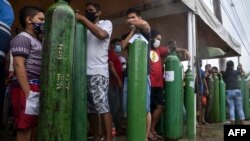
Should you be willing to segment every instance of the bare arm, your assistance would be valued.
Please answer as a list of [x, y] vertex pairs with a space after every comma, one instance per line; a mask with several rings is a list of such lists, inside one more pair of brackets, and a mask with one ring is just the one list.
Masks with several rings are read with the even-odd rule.
[[17, 56], [12, 59], [14, 59], [13, 62], [15, 73], [17, 77], [17, 79], [22, 89], [25, 94], [26, 97], [28, 97], [30, 91], [30, 87], [26, 71], [25, 66], [25, 62], [26, 58], [19, 56]]
[[203, 83], [205, 87], [205, 94], [208, 95], [209, 93], [209, 91], [207, 83], [205, 79], [203, 79]]
[[91, 32], [93, 34], [99, 39], [101, 40], [105, 39], [109, 37], [109, 33], [108, 35], [107, 31], [104, 30], [93, 23], [86, 18], [85, 16], [81, 15], [77, 12], [76, 13], [76, 19], [84, 24]]
[[177, 46], [176, 51], [176, 52], [180, 52], [184, 54], [184, 59], [188, 59], [189, 60], [190, 59], [190, 55], [188, 51], [188, 50], [182, 48], [178, 48]]
[[138, 28], [143, 30], [145, 33], [149, 33], [150, 31], [150, 27], [148, 23], [149, 22], [144, 21], [146, 20], [139, 19], [141, 20], [130, 20], [129, 23], [131, 25], [133, 25]]
[[241, 76], [245, 76], [245, 72], [242, 67], [242, 64], [241, 63], [239, 64], [240, 68], [240, 74]]
[[133, 25], [134, 26], [131, 30], [129, 34], [125, 39], [121, 41], [121, 45], [123, 49], [126, 49], [128, 47], [129, 41], [135, 33], [136, 29], [142, 29], [145, 33], [149, 33], [150, 31], [150, 27], [148, 23], [144, 20], [140, 20], [142, 19], [138, 20], [131, 20], [127, 23], [130, 25]]
[[135, 33], [135, 28], [133, 28], [125, 39], [121, 41], [121, 46], [123, 49], [127, 49], [129, 42], [129, 41]]

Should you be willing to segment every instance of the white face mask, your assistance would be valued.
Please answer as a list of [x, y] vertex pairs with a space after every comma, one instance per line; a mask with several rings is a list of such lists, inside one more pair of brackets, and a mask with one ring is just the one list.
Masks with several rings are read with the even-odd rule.
[[154, 43], [153, 44], [154, 48], [158, 48], [160, 45], [160, 40], [156, 39], [154, 39]]

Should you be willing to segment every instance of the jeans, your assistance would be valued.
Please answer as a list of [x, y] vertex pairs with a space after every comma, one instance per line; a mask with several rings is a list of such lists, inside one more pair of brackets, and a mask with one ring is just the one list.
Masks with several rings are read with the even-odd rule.
[[240, 120], [244, 120], [245, 119], [243, 109], [243, 105], [241, 90], [239, 89], [235, 89], [233, 90], [226, 90], [226, 99], [228, 104], [229, 112], [230, 119], [231, 121], [235, 121], [235, 107], [236, 109]]
[[[151, 84], [150, 77], [148, 74], [147, 79], [147, 86], [146, 90], [147, 88], [146, 99], [146, 112], [150, 112], [151, 111], [150, 104], [151, 99], [150, 101], [151, 89]], [[123, 93], [123, 109], [124, 113], [127, 113], [127, 93], [128, 81], [128, 77], [126, 77], [124, 78]]]

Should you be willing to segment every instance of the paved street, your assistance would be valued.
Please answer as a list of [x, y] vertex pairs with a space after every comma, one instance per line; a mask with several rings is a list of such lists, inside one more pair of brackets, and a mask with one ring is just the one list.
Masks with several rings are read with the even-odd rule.
[[[205, 125], [201, 127], [197, 128], [197, 130], [196, 141], [223, 141], [223, 125], [229, 123], [215, 123], [213, 124]], [[9, 130], [1, 130], [0, 133], [0, 141], [14, 141], [14, 139], [13, 132]], [[117, 136], [112, 140], [115, 141], [126, 141], [126, 140], [125, 136]], [[184, 137], [178, 141], [190, 141], [193, 139], [188, 139]], [[250, 125], [250, 120], [249, 120], [244, 123]]]

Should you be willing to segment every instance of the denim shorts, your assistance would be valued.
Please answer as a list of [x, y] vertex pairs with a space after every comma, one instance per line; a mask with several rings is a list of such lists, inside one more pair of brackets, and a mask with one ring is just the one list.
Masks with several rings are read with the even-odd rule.
[[[151, 100], [150, 98], [151, 94], [151, 84], [150, 77], [148, 74], [147, 79], [147, 87], [146, 102], [146, 112], [150, 112], [151, 110], [150, 106]], [[128, 83], [127, 85], [128, 81], [126, 76], [124, 79], [123, 95], [123, 112], [126, 113], [127, 113], [127, 89]]]
[[236, 89], [232, 90], [226, 90], [226, 99], [228, 104], [229, 112], [229, 116], [231, 121], [235, 121], [235, 107], [237, 112], [238, 113], [239, 117], [240, 120], [244, 120], [245, 118], [243, 110], [243, 104], [241, 90], [239, 89]]

